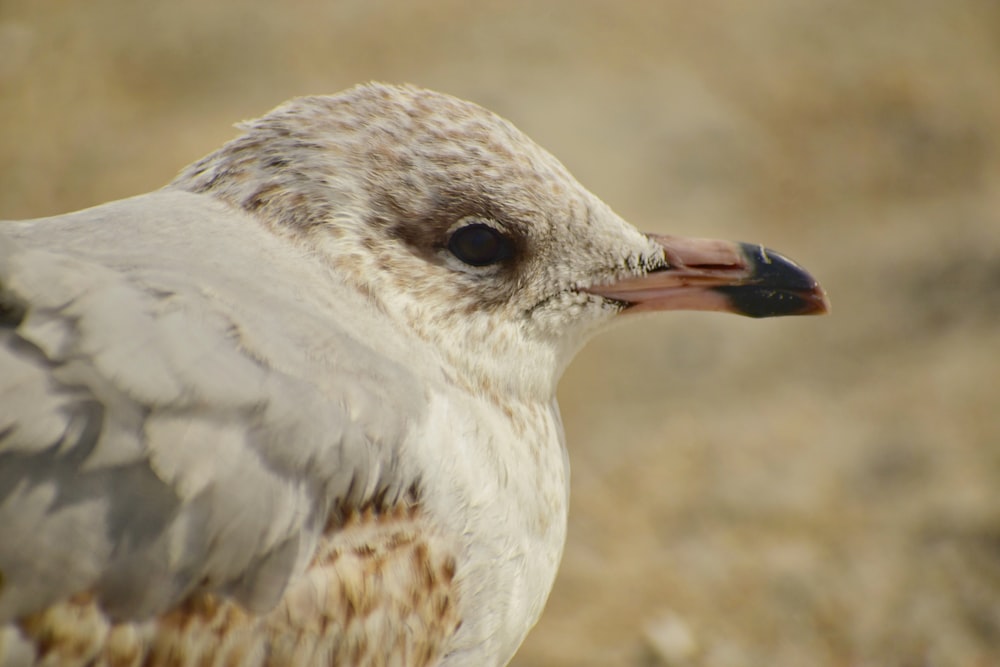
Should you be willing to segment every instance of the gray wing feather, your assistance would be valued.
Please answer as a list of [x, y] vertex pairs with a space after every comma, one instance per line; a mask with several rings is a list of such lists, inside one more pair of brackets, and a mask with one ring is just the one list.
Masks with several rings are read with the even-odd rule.
[[0, 623], [19, 618], [76, 593], [93, 593], [114, 617], [136, 619], [160, 613], [197, 590], [220, 590], [256, 611], [275, 605], [291, 576], [307, 564], [329, 514], [337, 503], [360, 503], [379, 493], [398, 498], [414, 481], [400, 454], [405, 434], [421, 414], [423, 398], [409, 373], [288, 294], [294, 287], [280, 265], [268, 243], [282, 244], [251, 218], [198, 195], [166, 191], [52, 219], [0, 226]]

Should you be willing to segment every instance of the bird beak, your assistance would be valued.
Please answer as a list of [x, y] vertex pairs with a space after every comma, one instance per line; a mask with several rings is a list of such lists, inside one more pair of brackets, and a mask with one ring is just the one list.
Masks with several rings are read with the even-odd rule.
[[700, 310], [729, 312], [757, 318], [791, 315], [825, 314], [831, 309], [824, 291], [811, 275], [789, 259], [760, 245], [713, 240], [656, 235], [649, 235], [650, 239], [663, 247], [667, 265], [641, 276], [627, 278], [611, 284], [589, 287], [583, 291], [627, 304], [625, 313], [670, 310]]

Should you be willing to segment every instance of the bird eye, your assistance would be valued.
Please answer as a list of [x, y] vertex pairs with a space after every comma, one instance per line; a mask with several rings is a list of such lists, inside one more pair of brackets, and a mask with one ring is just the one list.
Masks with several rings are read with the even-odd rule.
[[508, 258], [512, 255], [512, 244], [507, 238], [494, 228], [486, 224], [476, 223], [459, 228], [451, 236], [448, 242], [448, 249], [453, 255], [466, 264], [478, 267], [494, 264]]

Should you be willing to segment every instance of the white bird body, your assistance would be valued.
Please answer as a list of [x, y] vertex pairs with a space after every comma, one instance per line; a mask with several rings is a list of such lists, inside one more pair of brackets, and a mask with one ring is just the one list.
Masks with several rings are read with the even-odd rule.
[[[565, 541], [569, 466], [554, 391], [562, 370], [585, 339], [627, 306], [609, 291], [667, 267], [665, 245], [630, 228], [513, 127], [474, 105], [417, 89], [366, 85], [337, 97], [296, 100], [246, 128], [246, 134], [187, 170], [164, 190], [53, 218], [7, 223], [0, 227], [0, 665], [504, 665], [542, 612]], [[476, 255], [504, 238], [495, 255]]]

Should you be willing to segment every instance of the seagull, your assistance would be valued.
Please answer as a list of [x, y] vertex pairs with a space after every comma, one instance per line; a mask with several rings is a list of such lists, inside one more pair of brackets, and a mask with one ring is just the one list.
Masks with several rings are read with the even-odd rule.
[[51, 666], [486, 666], [507, 664], [542, 611], [557, 572], [567, 529], [568, 459], [554, 390], [564, 369], [589, 336], [635, 313], [680, 309], [725, 311], [755, 317], [824, 313], [829, 302], [815, 279], [787, 258], [759, 245], [639, 233], [575, 180], [560, 163], [505, 120], [475, 104], [416, 87], [367, 83], [336, 95], [297, 98], [240, 127], [241, 134], [156, 191], [65, 215], [0, 224], [0, 666]]

